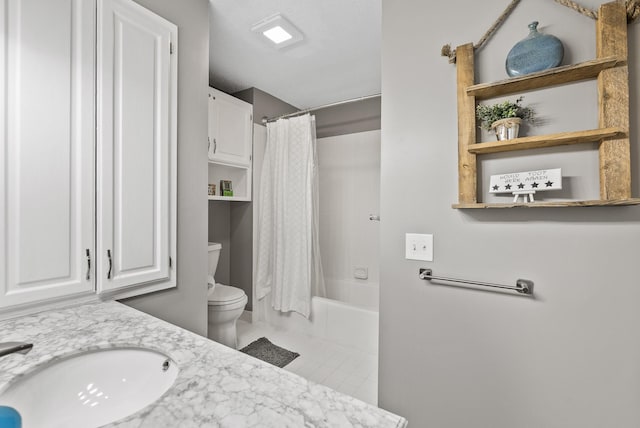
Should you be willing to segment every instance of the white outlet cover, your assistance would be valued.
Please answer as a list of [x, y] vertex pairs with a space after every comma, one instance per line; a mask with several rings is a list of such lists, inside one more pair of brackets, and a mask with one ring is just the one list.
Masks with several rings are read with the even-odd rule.
[[425, 234], [407, 233], [405, 239], [405, 247], [406, 249], [405, 258], [409, 260], [433, 261], [433, 234]]

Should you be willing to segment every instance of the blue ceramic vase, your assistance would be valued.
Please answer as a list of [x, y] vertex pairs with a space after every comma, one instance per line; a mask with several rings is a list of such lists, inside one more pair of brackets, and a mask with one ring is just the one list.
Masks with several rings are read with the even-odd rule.
[[555, 36], [539, 33], [537, 27], [539, 22], [535, 21], [528, 25], [530, 31], [528, 36], [514, 45], [508, 54], [505, 65], [507, 73], [510, 77], [515, 77], [555, 67], [559, 65], [562, 61], [564, 53], [564, 49], [561, 41]]

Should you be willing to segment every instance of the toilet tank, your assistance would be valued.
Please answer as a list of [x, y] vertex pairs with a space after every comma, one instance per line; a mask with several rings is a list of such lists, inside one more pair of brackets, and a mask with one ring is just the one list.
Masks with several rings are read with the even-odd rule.
[[219, 258], [220, 253], [222, 246], [220, 243], [210, 242], [208, 244], [208, 274], [215, 278], [215, 274]]

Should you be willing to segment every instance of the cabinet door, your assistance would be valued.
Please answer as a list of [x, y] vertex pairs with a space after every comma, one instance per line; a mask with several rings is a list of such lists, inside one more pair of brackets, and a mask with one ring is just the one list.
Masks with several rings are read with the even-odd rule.
[[93, 292], [93, 274], [88, 270], [87, 251], [93, 256], [94, 240], [93, 212], [94, 200], [94, 94], [95, 2], [84, 0], [0, 0], [0, 308], [19, 305]]
[[143, 292], [152, 291], [175, 286], [176, 206], [176, 170], [177, 30], [176, 26], [130, 0], [99, 0], [98, 41], [98, 231], [99, 272], [97, 285], [99, 292], [124, 289], [138, 284], [148, 284]]
[[251, 164], [252, 145], [253, 107], [252, 105], [215, 89], [209, 88], [209, 160], [227, 164], [246, 166]]

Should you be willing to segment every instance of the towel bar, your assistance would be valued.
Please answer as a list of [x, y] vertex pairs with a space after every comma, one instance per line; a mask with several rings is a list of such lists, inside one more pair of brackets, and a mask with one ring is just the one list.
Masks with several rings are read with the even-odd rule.
[[515, 291], [521, 294], [529, 295], [533, 295], [533, 288], [534, 284], [533, 281], [522, 279], [518, 279], [515, 286], [504, 285], [463, 279], [459, 279], [444, 277], [434, 276], [431, 269], [420, 268], [419, 273], [419, 278], [425, 280], [436, 280], [459, 283], [475, 285], [487, 287], [497, 288]]

